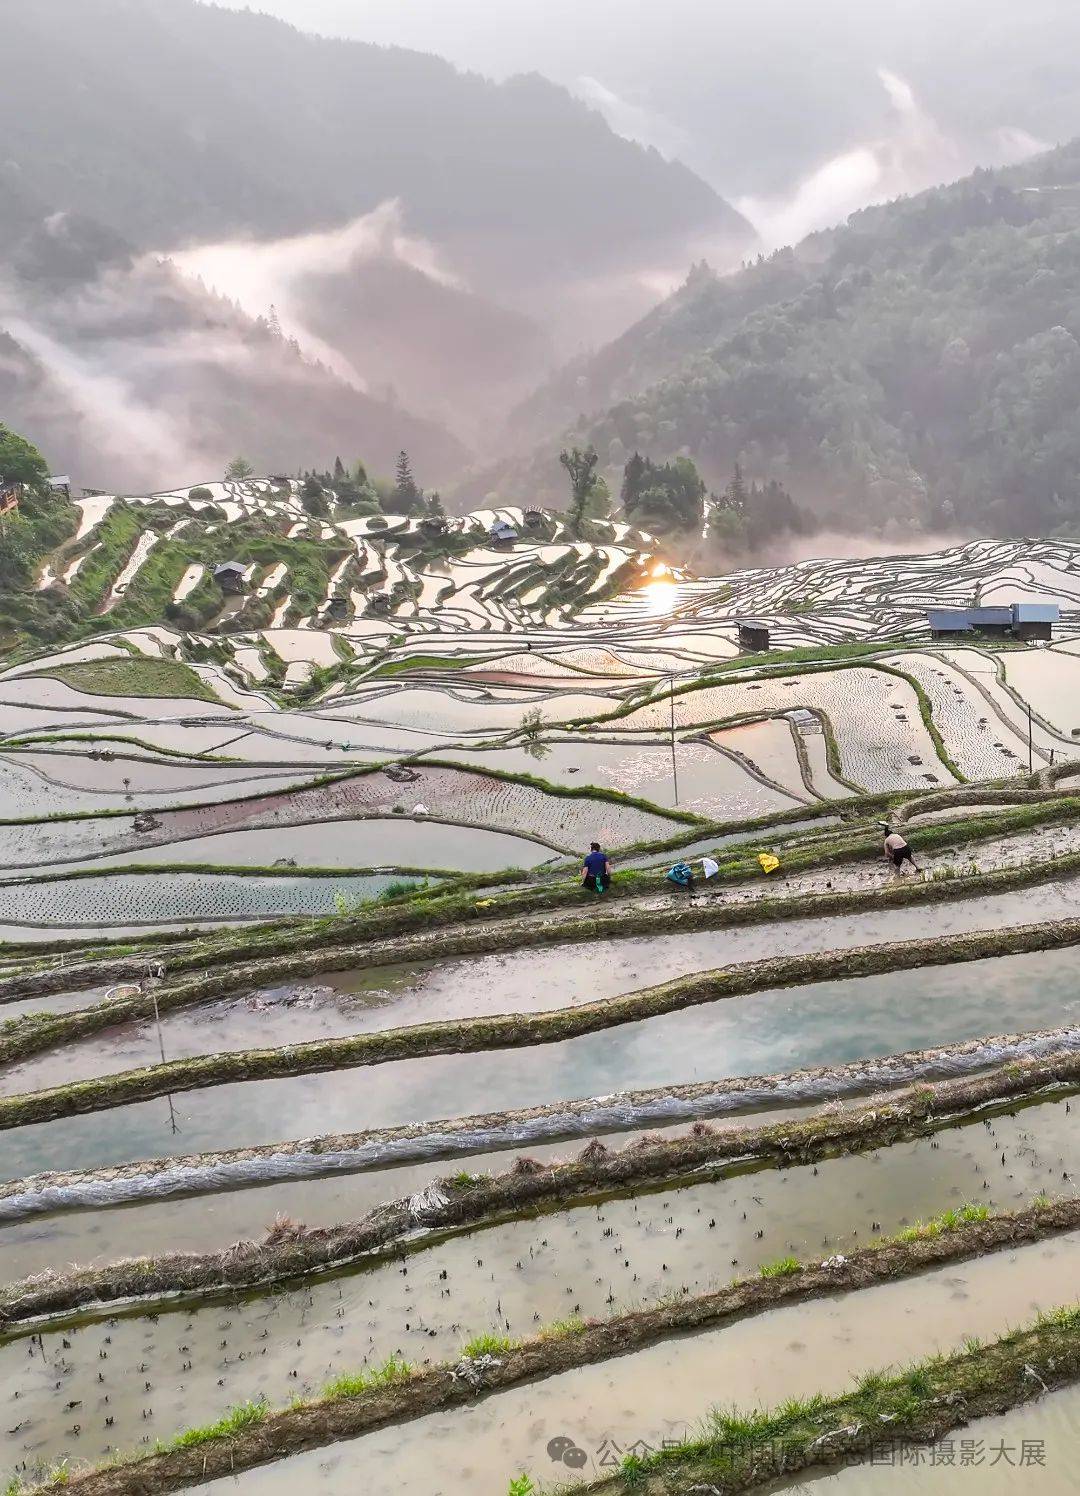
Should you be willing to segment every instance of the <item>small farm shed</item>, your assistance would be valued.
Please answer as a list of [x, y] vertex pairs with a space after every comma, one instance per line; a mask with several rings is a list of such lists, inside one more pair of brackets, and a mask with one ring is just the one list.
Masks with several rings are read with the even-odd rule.
[[749, 652], [767, 651], [770, 647], [770, 637], [768, 627], [760, 622], [745, 621], [738, 624], [738, 641], [741, 650]]
[[243, 593], [247, 586], [247, 569], [242, 563], [231, 561], [215, 567], [213, 574], [214, 580], [225, 593]]

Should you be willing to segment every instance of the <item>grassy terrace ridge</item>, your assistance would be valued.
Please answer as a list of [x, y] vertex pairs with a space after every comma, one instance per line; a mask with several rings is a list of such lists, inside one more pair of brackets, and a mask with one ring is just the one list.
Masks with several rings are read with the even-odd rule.
[[223, 711], [235, 711], [234, 707], [220, 699], [204, 679], [187, 664], [173, 659], [140, 655], [115, 658], [78, 661], [23, 673], [20, 679], [33, 678], [57, 679], [75, 690], [92, 695], [151, 698], [176, 698], [206, 701], [221, 707]]
[[1080, 1379], [1080, 1308], [1065, 1306], [1040, 1316], [1031, 1328], [1017, 1330], [986, 1344], [975, 1341], [951, 1356], [936, 1354], [901, 1371], [864, 1374], [851, 1392], [832, 1397], [792, 1398], [771, 1410], [713, 1410], [699, 1436], [645, 1457], [626, 1456], [618, 1473], [578, 1488], [584, 1496], [677, 1496], [694, 1491], [724, 1496], [762, 1488], [801, 1471], [865, 1461], [875, 1449], [893, 1449], [900, 1443], [927, 1445], [978, 1418], [999, 1415], [1055, 1389], [1071, 1385]]
[[[200, 765], [233, 767], [245, 764], [249, 761], [207, 751], [199, 753], [164, 747], [148, 743], [138, 738], [113, 731], [104, 725], [100, 730], [71, 733], [28, 733], [4, 742], [4, 753], [36, 750], [57, 744], [88, 743], [92, 748], [117, 743], [143, 750], [138, 754], [113, 754], [114, 758], [140, 763], [162, 758]], [[302, 768], [304, 764], [294, 761], [277, 767]]]
[[[273, 1412], [266, 1402], [244, 1404], [223, 1414], [214, 1424], [183, 1432], [146, 1455], [140, 1452], [89, 1470], [64, 1468], [56, 1478], [27, 1489], [44, 1492], [67, 1489], [89, 1496], [130, 1496], [173, 1491], [406, 1420], [638, 1350], [681, 1333], [714, 1329], [776, 1307], [873, 1286], [1073, 1229], [1080, 1220], [1080, 1201], [1041, 1203], [1014, 1215], [986, 1218], [977, 1207], [951, 1211], [903, 1235], [848, 1255], [737, 1281], [713, 1294], [664, 1302], [601, 1320], [570, 1319], [553, 1325], [527, 1340], [479, 1337], [463, 1345], [462, 1358], [472, 1363], [473, 1378], [456, 1376], [454, 1364], [417, 1367], [395, 1358], [374, 1370], [336, 1376], [314, 1399], [296, 1399], [289, 1408]], [[921, 1382], [910, 1371], [893, 1382], [877, 1374], [832, 1406], [818, 1399], [810, 1416], [800, 1404], [801, 1419], [819, 1418], [814, 1438], [826, 1427], [842, 1428], [851, 1404], [874, 1397], [883, 1412], [894, 1406], [885, 1400], [894, 1387], [907, 1393], [906, 1416], [921, 1415], [972, 1417], [972, 1378], [992, 1388], [999, 1401], [978, 1411], [1001, 1411], [1048, 1385], [1062, 1385], [1080, 1375], [1080, 1310], [1069, 1308], [1043, 1317], [1029, 1330], [1015, 1332], [990, 1345], [927, 1361]], [[715, 1443], [698, 1441], [665, 1455], [665, 1464], [717, 1455]], [[761, 1438], [743, 1441], [743, 1450], [756, 1447], [779, 1432], [772, 1424], [753, 1429]], [[964, 1403], [940, 1400], [940, 1389], [960, 1385], [968, 1395]], [[890, 1435], [910, 1432], [889, 1422]], [[1031, 1366], [1041, 1373], [1034, 1381], [1024, 1368]], [[623, 1489], [606, 1481], [599, 1490]]]
[[[497, 875], [457, 875], [451, 888], [423, 892], [358, 917], [265, 922], [245, 931], [200, 940], [169, 969], [174, 972], [246, 962], [241, 981], [258, 972], [258, 959], [292, 959], [307, 951], [318, 951], [325, 972], [328, 941], [333, 939], [345, 964], [378, 964], [389, 957], [375, 951], [365, 958], [363, 945], [457, 924], [483, 928], [448, 932], [431, 950], [431, 955], [472, 953], [498, 949], [508, 936], [518, 943], [549, 944], [598, 937], [607, 925], [609, 934], [641, 934], [653, 929], [700, 928], [817, 913], [849, 912], [881, 902], [921, 902], [1018, 887], [1075, 872], [1080, 866], [1075, 854], [972, 876], [944, 877], [860, 892], [807, 894], [786, 900], [774, 893], [729, 911], [704, 912], [725, 887], [762, 879], [756, 852], [778, 847], [776, 837], [746, 842], [737, 853], [722, 860], [719, 875], [703, 887], [697, 904], [649, 911], [619, 911], [618, 902], [643, 895], [655, 896], [664, 886], [655, 871], [619, 872], [601, 907], [567, 871], [555, 883], [549, 870], [510, 870]], [[965, 844], [1034, 826], [1076, 819], [1080, 801], [1073, 793], [989, 789], [978, 798], [1005, 802], [999, 811], [918, 828], [918, 848], [925, 851], [963, 839]], [[823, 870], [843, 862], [880, 860], [879, 832], [873, 825], [858, 823], [827, 839], [785, 843], [782, 857], [784, 872]], [[43, 974], [32, 987], [0, 981], [0, 1002], [131, 974], [131, 968], [111, 960], [108, 946], [96, 957]], [[519, 924], [508, 932], [507, 921], [560, 911], [582, 914], [580, 922], [545, 921], [534, 928]], [[955, 796], [957, 804], [971, 798], [975, 787], [935, 793]], [[763, 823], [774, 830], [799, 817], [797, 811]], [[875, 797], [866, 808], [887, 809], [890, 797]], [[35, 943], [31, 953], [38, 962], [49, 953]], [[477, 899], [476, 890], [496, 888], [493, 897]], [[9, 943], [4, 949], [12, 953], [25, 949]], [[823, 806], [815, 818], [831, 818]], [[732, 823], [755, 829], [760, 822]]]
[[415, 670], [433, 671], [452, 670], [460, 670], [472, 665], [483, 664], [489, 656], [447, 656], [418, 654], [385, 661], [367, 672], [363, 677], [364, 683], [377, 679], [388, 677]]
[[[440, 1055], [474, 1053], [555, 1043], [641, 1020], [764, 991], [838, 979], [838, 963], [847, 979], [1080, 945], [1080, 917], [1030, 925], [872, 945], [737, 963], [726, 969], [698, 972], [620, 996], [564, 1008], [440, 1020], [282, 1046], [193, 1056], [41, 1090], [0, 1097], [0, 1130], [61, 1117], [104, 1110], [179, 1092], [256, 1080], [275, 1079]], [[124, 1017], [122, 1001], [58, 1015], [43, 1015], [31, 1025], [15, 1019], [0, 1039], [0, 1063], [10, 1063], [95, 1031]], [[166, 988], [155, 994], [162, 1014], [192, 1004], [192, 993]]]
[[[1009, 868], [890, 883], [871, 889], [807, 892], [785, 898], [777, 893], [725, 905], [713, 897], [674, 901], [648, 909], [625, 910], [605, 900], [602, 908], [570, 878], [549, 894], [537, 889], [518, 896], [502, 889], [494, 899], [476, 896], [491, 885], [489, 875], [456, 874], [441, 886], [361, 902], [356, 911], [312, 920], [295, 918], [261, 922], [242, 934], [232, 931], [194, 938], [189, 932], [156, 932], [140, 942], [128, 940], [91, 959], [45, 965], [39, 946], [2, 948], [11, 953], [30, 951], [29, 969], [0, 979], [0, 1014], [4, 1002], [143, 976], [148, 956], [166, 961], [171, 978], [193, 970], [204, 970], [201, 989], [193, 978], [185, 985], [183, 1003], [196, 1003], [260, 980], [264, 974], [297, 975], [387, 964], [421, 955], [427, 958], [483, 954], [503, 949], [508, 939], [517, 947], [578, 943], [585, 940], [730, 927], [792, 918], [825, 916], [951, 900], [1012, 890], [1080, 873], [1080, 852]], [[640, 875], [635, 892], [655, 894], [660, 886], [655, 875]], [[530, 873], [518, 869], [501, 876], [502, 884], [531, 884]], [[28, 1035], [40, 1021], [52, 1022], [51, 1014], [30, 1015], [17, 1021]], [[127, 1019], [146, 1015], [153, 1005], [148, 997], [126, 1011]], [[55, 944], [57, 951], [86, 951], [76, 941]], [[869, 857], [866, 847], [846, 850], [845, 856]], [[163, 870], [184, 871], [184, 864], [157, 864]], [[749, 863], [744, 876], [761, 876], [755, 863]], [[449, 926], [442, 934], [425, 934], [432, 925]], [[86, 869], [83, 876], [101, 876], [100, 870]], [[930, 831], [947, 831], [946, 823], [937, 823]], [[542, 912], [549, 918], [523, 922]], [[549, 917], [560, 910], [566, 919]]]
[[572, 1160], [542, 1164], [522, 1154], [501, 1175], [458, 1173], [435, 1181], [444, 1198], [417, 1209], [409, 1199], [386, 1201], [358, 1220], [328, 1227], [269, 1230], [263, 1239], [235, 1243], [223, 1252], [167, 1254], [57, 1273], [48, 1272], [0, 1288], [0, 1336], [36, 1331], [41, 1317], [106, 1317], [120, 1303], [141, 1304], [169, 1295], [232, 1295], [240, 1291], [327, 1276], [362, 1261], [393, 1254], [420, 1252], [463, 1230], [473, 1233], [509, 1221], [621, 1197], [660, 1192], [737, 1172], [804, 1166], [973, 1125], [1020, 1106], [1030, 1109], [1074, 1095], [1080, 1080], [1080, 1055], [1065, 1055], [1000, 1067], [988, 1075], [915, 1086], [891, 1097], [792, 1122], [717, 1131], [701, 1120], [680, 1136], [644, 1135], [616, 1150], [594, 1139]]

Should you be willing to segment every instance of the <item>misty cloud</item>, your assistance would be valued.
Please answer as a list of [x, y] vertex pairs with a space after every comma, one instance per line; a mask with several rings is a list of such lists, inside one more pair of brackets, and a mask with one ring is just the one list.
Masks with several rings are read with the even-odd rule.
[[378, 259], [400, 263], [444, 287], [461, 288], [461, 281], [443, 265], [435, 245], [405, 232], [402, 204], [391, 199], [369, 214], [362, 215], [337, 228], [276, 240], [236, 239], [171, 251], [167, 257], [181, 273], [237, 303], [250, 317], [268, 316], [272, 307], [276, 311], [283, 333], [296, 339], [303, 349], [358, 389], [368, 389], [369, 380], [381, 377], [379, 369], [365, 370], [339, 346], [319, 335], [306, 315], [301, 288], [314, 277], [349, 274]]
[[863, 206], [883, 202], [968, 174], [977, 164], [1017, 162], [1047, 147], [1024, 130], [1003, 126], [992, 132], [981, 148], [985, 152], [981, 163], [979, 148], [949, 137], [919, 103], [910, 82], [883, 66], [876, 73], [891, 105], [892, 127], [888, 134], [832, 157], [800, 181], [793, 193], [783, 198], [743, 197], [736, 205], [751, 220], [768, 249], [795, 243], [813, 231], [833, 226]]
[[406, 445], [420, 465], [445, 470], [461, 464], [464, 450], [446, 431], [399, 408], [373, 400], [256, 323], [229, 302], [214, 296], [167, 264], [148, 257], [67, 286], [0, 282], [0, 404], [6, 420], [40, 445], [55, 468], [73, 473], [77, 484], [119, 491], [155, 491], [219, 476], [229, 458], [242, 451], [264, 472], [328, 465], [339, 451], [368, 460], [376, 471], [389, 471], [398, 448]]
[[585, 102], [599, 109], [613, 130], [625, 138], [656, 149], [669, 159], [692, 154], [692, 140], [687, 131], [661, 113], [621, 96], [598, 79], [589, 75], [582, 75], [576, 80], [575, 91]]
[[8, 285], [0, 284], [0, 327], [15, 341], [38, 377], [36, 401], [24, 366], [19, 373], [30, 426], [35, 424], [35, 407], [47, 423], [51, 406], [65, 411], [65, 418], [79, 432], [75, 451], [85, 461], [92, 451], [101, 471], [119, 471], [146, 479], [169, 472], [183, 472], [199, 461], [199, 443], [194, 433], [157, 406], [146, 403], [139, 350], [128, 347], [127, 356], [119, 356], [116, 340], [74, 339], [69, 333], [82, 324], [85, 331], [102, 318], [110, 301], [113, 314], [131, 312], [127, 290], [115, 285], [114, 293], [104, 284], [92, 295], [63, 298], [63, 316], [55, 320]]

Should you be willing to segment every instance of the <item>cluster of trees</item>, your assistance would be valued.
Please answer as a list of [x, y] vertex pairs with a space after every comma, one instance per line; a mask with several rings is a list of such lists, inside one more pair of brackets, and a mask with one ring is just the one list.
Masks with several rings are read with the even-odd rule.
[[19, 485], [21, 492], [18, 510], [0, 517], [0, 587], [21, 588], [32, 584], [41, 557], [68, 537], [75, 525], [75, 509], [67, 497], [52, 490], [49, 484], [49, 470], [44, 458], [34, 445], [0, 423], [0, 488], [12, 484]]
[[336, 456], [332, 470], [305, 472], [301, 487], [301, 501], [306, 513], [318, 518], [330, 518], [332, 498], [351, 518], [378, 515], [407, 515], [445, 518], [445, 511], [438, 491], [426, 493], [416, 481], [408, 453], [402, 450], [398, 455], [393, 479], [369, 476], [364, 463], [358, 459], [349, 468]]
[[815, 527], [814, 519], [798, 506], [784, 487], [774, 479], [760, 486], [755, 481], [747, 488], [740, 464], [736, 464], [732, 478], [720, 496], [714, 498], [709, 511], [707, 537], [723, 551], [741, 553], [762, 549], [783, 536], [810, 533]]
[[[630, 525], [687, 548], [704, 536], [724, 554], [754, 552], [787, 535], [808, 533], [816, 527], [814, 518], [798, 506], [788, 491], [776, 479], [747, 485], [739, 462], [722, 494], [710, 493], [693, 460], [683, 455], [662, 464], [636, 450], [624, 465], [620, 493], [622, 516]], [[610, 495], [606, 481], [598, 471], [598, 454], [593, 446], [562, 451], [559, 458], [570, 480], [570, 499], [566, 522], [572, 536], [587, 535], [588, 519], [611, 517]]]
[[700, 534], [704, 513], [706, 486], [693, 461], [683, 455], [660, 465], [636, 451], [625, 465], [621, 490], [621, 502], [627, 521], [642, 529], [659, 534], [688, 531]]

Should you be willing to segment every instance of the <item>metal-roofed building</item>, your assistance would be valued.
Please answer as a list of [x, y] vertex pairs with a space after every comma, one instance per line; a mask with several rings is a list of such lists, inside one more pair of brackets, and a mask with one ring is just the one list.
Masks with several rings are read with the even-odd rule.
[[1052, 637], [1052, 626], [1061, 618], [1058, 604], [1032, 603], [1014, 603], [1010, 605], [976, 606], [965, 609], [929, 609], [927, 615], [932, 637], [936, 639], [972, 634], [1031, 639], [1048, 639]]
[[1018, 603], [1012, 605], [1013, 621], [1013, 631], [1016, 636], [1026, 639], [1051, 639], [1053, 624], [1060, 621], [1060, 610], [1058, 604], [1032, 603]]

